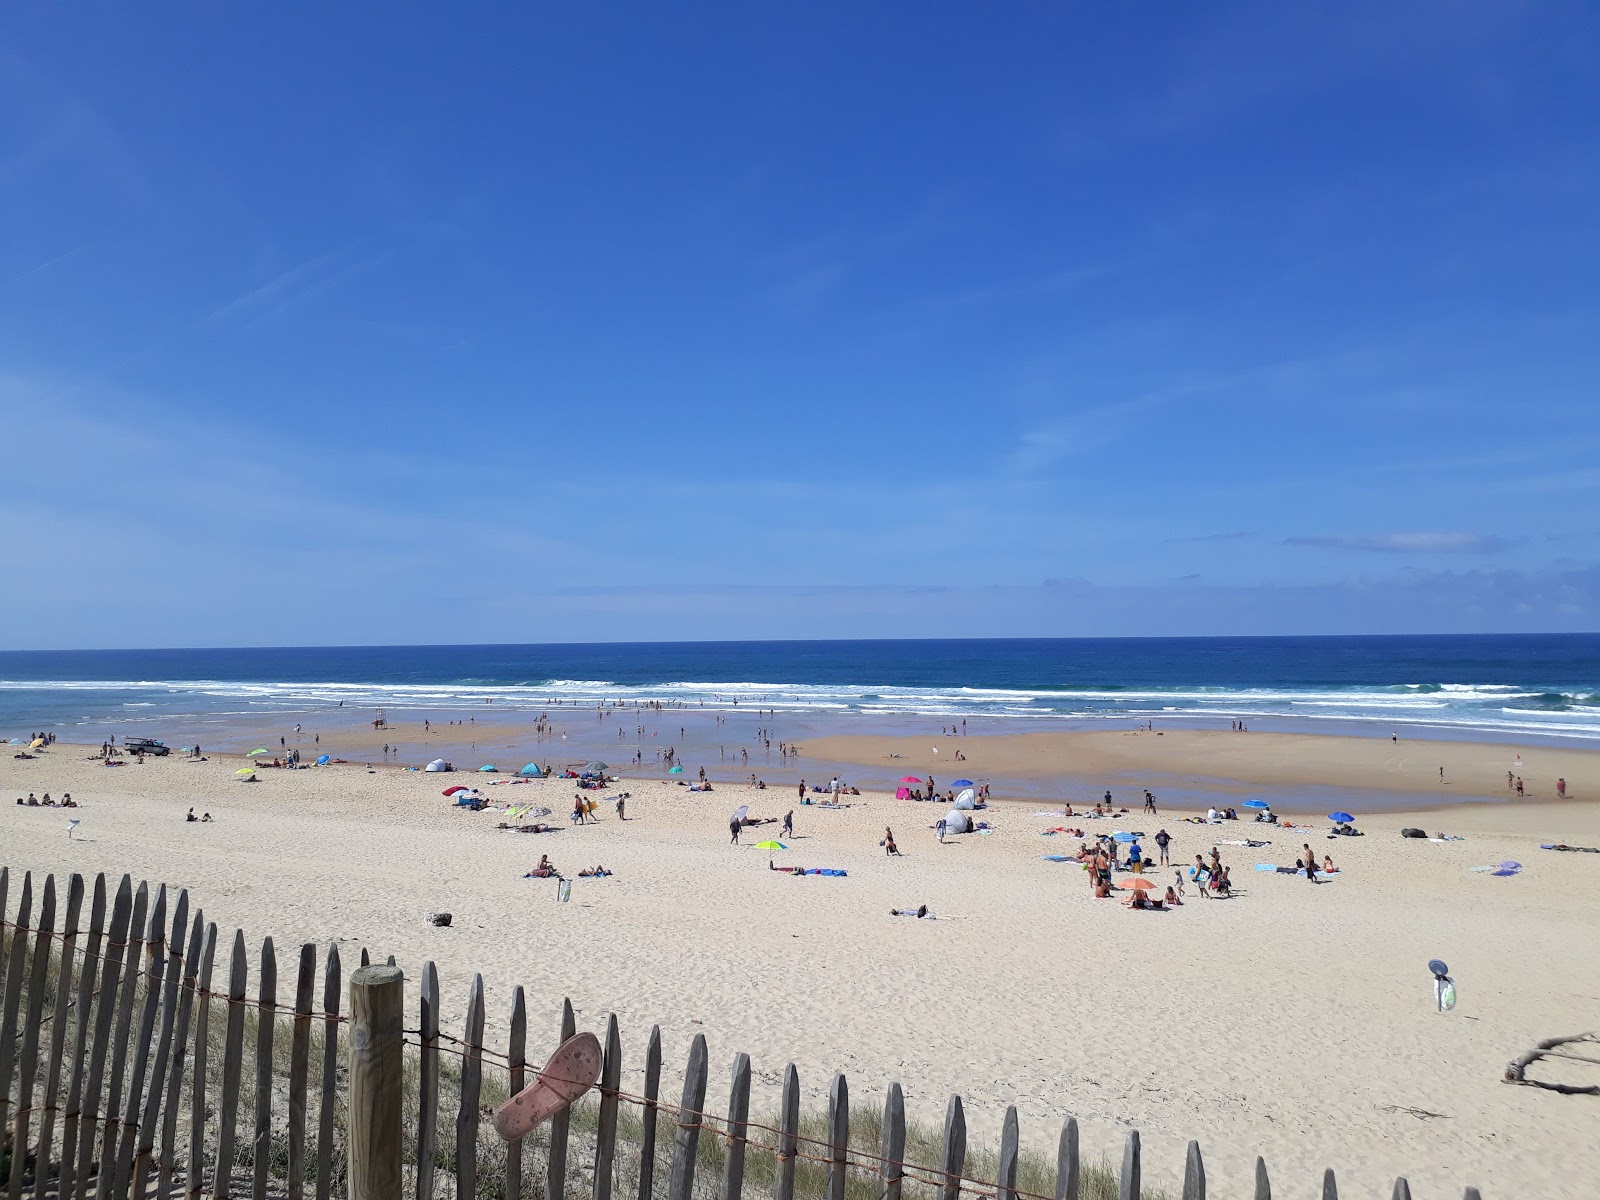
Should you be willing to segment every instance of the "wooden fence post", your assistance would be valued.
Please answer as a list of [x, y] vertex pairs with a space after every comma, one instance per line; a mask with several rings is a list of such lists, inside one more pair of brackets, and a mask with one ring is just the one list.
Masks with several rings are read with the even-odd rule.
[[159, 1200], [171, 1200], [175, 1165], [177, 1128], [187, 1048], [195, 995], [200, 988], [200, 964], [203, 955], [209, 969], [210, 958], [214, 952], [215, 926], [206, 924], [202, 910], [197, 909], [195, 915], [182, 976], [168, 1077], [166, 1105], [163, 1112], [157, 1176], [157, 1193]]
[[75, 1195], [76, 1160], [84, 1080], [87, 1064], [88, 1035], [91, 1029], [95, 983], [99, 973], [107, 906], [106, 877], [101, 873], [96, 879], [92, 912], [83, 965], [79, 975], [75, 1004], [74, 1039], [69, 1065], [69, 1089], [64, 1116], [60, 1172], [56, 1194], [67, 1200]]
[[45, 1078], [39, 1140], [39, 1155], [34, 1174], [34, 1200], [45, 1200], [50, 1158], [54, 1144], [54, 1124], [60, 1086], [60, 1070], [65, 1044], [69, 999], [72, 988], [76, 941], [84, 891], [82, 875], [74, 874], [69, 879], [67, 908], [63, 925], [56, 994], [51, 1022], [51, 1033]]
[[[54, 929], [56, 901], [54, 875], [45, 878], [29, 976], [26, 1020], [21, 1030], [22, 1045], [17, 1061], [18, 1101], [13, 1113], [12, 1151], [7, 1189], [8, 1200], [18, 1200], [30, 1142], [29, 1131], [32, 1116], [38, 1047], [51, 953], [50, 942]], [[22, 939], [23, 931], [18, 930], [18, 941]]]
[[742, 1195], [748, 1128], [749, 1104], [752, 1070], [748, 1054], [739, 1052], [733, 1062], [727, 1116], [727, 1143], [723, 1179], [722, 1200], [739, 1200]]
[[464, 1027], [465, 1052], [461, 1068], [459, 1105], [456, 1120], [456, 1200], [475, 1200], [477, 1176], [477, 1144], [480, 1120], [478, 1110], [481, 1091], [482, 1047], [484, 1020], [484, 988], [481, 974], [475, 974], [470, 993]]
[[[137, 1134], [137, 1146], [133, 1172], [133, 1195], [142, 1198], [148, 1194], [148, 1184], [157, 1165], [156, 1141], [165, 1088], [185, 952], [188, 917], [188, 893], [181, 889], [175, 908], [163, 982], [159, 1032], [149, 1074], [150, 1081]], [[197, 940], [203, 928], [198, 912], [192, 934]]]
[[325, 957], [323, 997], [323, 1067], [319, 1103], [318, 1140], [316, 1166], [316, 1200], [329, 1200], [334, 1188], [334, 1152], [337, 1093], [339, 1014], [342, 995], [342, 964], [337, 944], [330, 944]]
[[[524, 989], [519, 985], [514, 988], [509, 1033], [508, 1059], [509, 1079], [509, 1096], [516, 1096], [525, 1085], [526, 1067], [526, 1006]], [[507, 1143], [505, 1194], [508, 1200], [518, 1200], [521, 1194], [524, 1139], [519, 1138]]]
[[432, 1200], [434, 1191], [437, 1149], [439, 1072], [439, 981], [435, 963], [429, 961], [424, 964], [420, 993], [419, 1103], [418, 1108], [417, 1167], [416, 1200]]
[[1474, 1186], [1467, 1186], [1465, 1190], [1463, 1200], [1482, 1200], [1480, 1192], [1478, 1188]]
[[849, 1145], [849, 1117], [848, 1086], [846, 1078], [842, 1073], [837, 1073], [830, 1087], [828, 1111], [829, 1162], [826, 1189], [827, 1200], [844, 1200], [847, 1178], [847, 1156]]
[[1322, 1192], [1322, 1200], [1338, 1200], [1337, 1185], [1333, 1168], [1326, 1168], [1324, 1174]]
[[692, 1200], [700, 1125], [708, 1079], [708, 1054], [704, 1035], [696, 1034], [691, 1045], [678, 1114], [667, 1200]]
[[1191, 1140], [1188, 1145], [1184, 1180], [1181, 1200], [1205, 1200], [1206, 1188], [1205, 1172], [1200, 1148], [1197, 1141]]
[[359, 968], [352, 976], [350, 986], [350, 1043], [347, 1147], [350, 1200], [401, 1200], [403, 1084], [403, 974], [399, 968], [385, 965]]
[[1263, 1158], [1258, 1156], [1255, 1165], [1255, 1171], [1254, 1200], [1271, 1200], [1271, 1188], [1266, 1165]]
[[996, 1182], [996, 1200], [1016, 1200], [1019, 1147], [1019, 1133], [1017, 1112], [1015, 1106], [1009, 1106], [1004, 1119]]
[[1141, 1174], [1141, 1149], [1140, 1136], [1137, 1130], [1130, 1130], [1127, 1134], [1120, 1178], [1119, 1200], [1141, 1200], [1142, 1183]]
[[230, 1194], [234, 1164], [241, 1079], [247, 974], [246, 949], [242, 930], [236, 930], [230, 964], [224, 1044], [222, 1089], [220, 1099], [217, 1147], [212, 1191], [217, 1200], [226, 1200]]
[[647, 1046], [643, 1111], [641, 1117], [640, 1169], [637, 1194], [638, 1200], [652, 1200], [655, 1167], [658, 1111], [657, 1101], [662, 1065], [662, 1054], [659, 1025], [653, 1026]]
[[1398, 1177], [1395, 1181], [1392, 1200], [1411, 1200], [1411, 1194], [1408, 1182], [1405, 1177]]
[[133, 897], [131, 879], [124, 875], [114, 903], [112, 919], [101, 968], [99, 992], [78, 1134], [77, 1160], [73, 1175], [74, 1188], [70, 1200], [83, 1200], [87, 1195], [90, 1167], [93, 1160], [101, 1092], [109, 1039], [116, 1008], [125, 954], [131, 950], [128, 945]]
[[276, 1020], [277, 984], [275, 945], [271, 936], [263, 940], [258, 971], [257, 1021], [254, 1105], [254, 1122], [251, 1139], [252, 1179], [252, 1200], [266, 1200], [269, 1180], [273, 1086], [273, 1046]]
[[793, 1200], [798, 1142], [799, 1114], [799, 1085], [796, 1067], [791, 1063], [786, 1068], [782, 1092], [779, 1117], [778, 1161], [776, 1165], [774, 1189], [774, 1200]]
[[940, 1187], [942, 1200], [959, 1200], [961, 1177], [964, 1171], [966, 1147], [966, 1129], [962, 1102], [959, 1095], [951, 1095], [947, 1108], [941, 1163], [943, 1178]]
[[[550, 1119], [547, 1161], [546, 1200], [563, 1200], [565, 1190], [566, 1158], [571, 1116], [570, 1107], [564, 1107]], [[569, 999], [564, 999], [558, 1044], [563, 1044], [576, 1033], [574, 1011]]]
[[214, 922], [207, 925], [204, 951], [197, 983], [196, 1011], [194, 1020], [193, 1059], [188, 1140], [185, 1167], [185, 1200], [197, 1200], [204, 1188], [204, 1138], [207, 1115], [207, 1100], [209, 1049], [209, 1020], [213, 1006], [212, 985], [218, 929]]
[[603, 1065], [599, 1088], [600, 1092], [592, 1200], [612, 1200], [614, 1170], [622, 1053], [618, 1023], [614, 1013], [608, 1017], [605, 1040]]
[[903, 1179], [905, 1174], [903, 1165], [906, 1133], [903, 1088], [896, 1082], [890, 1084], [886, 1098], [880, 1148], [880, 1179], [883, 1185], [883, 1200], [901, 1200]]
[[26, 961], [28, 924], [32, 913], [32, 872], [26, 872], [23, 878], [16, 921], [9, 950], [2, 1015], [0, 1013], [0, 1134], [10, 1126], [10, 1091], [15, 1065], [19, 1012]]
[[1055, 1200], [1079, 1200], [1080, 1189], [1079, 1134], [1076, 1118], [1070, 1117], [1064, 1121], [1058, 1144], [1058, 1168]]
[[316, 948], [314, 943], [302, 944], [297, 974], [291, 1044], [287, 1123], [287, 1193], [290, 1200], [303, 1200], [305, 1179], [305, 1152], [311, 1023], [315, 982]]

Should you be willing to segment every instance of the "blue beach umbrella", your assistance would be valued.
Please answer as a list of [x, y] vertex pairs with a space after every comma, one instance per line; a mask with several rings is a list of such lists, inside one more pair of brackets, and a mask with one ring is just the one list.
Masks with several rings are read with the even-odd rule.
[[1328, 820], [1338, 823], [1353, 823], [1356, 819], [1354, 816], [1346, 812], [1339, 811], [1328, 814]]
[[675, 765], [669, 769], [668, 774], [683, 774], [683, 767]]
[[969, 787], [974, 786], [973, 782], [969, 779], [959, 779], [953, 781], [951, 785], [953, 787]]
[[1244, 802], [1243, 806], [1252, 809], [1265, 809], [1270, 807], [1269, 803], [1263, 800], [1257, 799], [1252, 799]]

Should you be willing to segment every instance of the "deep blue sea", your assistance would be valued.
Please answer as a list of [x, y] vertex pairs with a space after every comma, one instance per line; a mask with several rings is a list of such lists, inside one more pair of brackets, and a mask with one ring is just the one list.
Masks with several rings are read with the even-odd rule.
[[1080, 727], [1128, 719], [1206, 726], [1241, 718], [1260, 728], [1322, 728], [1377, 723], [1458, 736], [1600, 739], [1600, 633], [1563, 635], [763, 642], [0, 652], [0, 728], [8, 737], [36, 729], [100, 728], [170, 722], [174, 717], [245, 718], [327, 710], [443, 710], [495, 700], [498, 710], [659, 700], [699, 708], [768, 708], [805, 721], [811, 730], [902, 726], [908, 718], [976, 721], [986, 728]]

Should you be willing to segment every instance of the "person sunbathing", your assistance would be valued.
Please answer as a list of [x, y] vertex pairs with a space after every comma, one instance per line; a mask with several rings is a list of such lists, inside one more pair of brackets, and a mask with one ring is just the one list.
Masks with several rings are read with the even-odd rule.
[[1165, 891], [1164, 902], [1169, 906], [1179, 906], [1182, 902], [1173, 886], [1168, 886]]
[[919, 919], [926, 918], [932, 919], [933, 915], [925, 903], [915, 909], [891, 909], [891, 915], [898, 916], [911, 916]]
[[557, 872], [547, 854], [542, 854], [537, 866], [523, 877], [526, 878], [547, 878], [556, 876]]
[[198, 822], [199, 819], [196, 815], [194, 810], [191, 806], [186, 813], [186, 822]]
[[592, 878], [607, 877], [613, 874], [598, 863], [595, 867], [582, 870], [578, 873], [580, 878]]
[[1331, 855], [1325, 854], [1322, 861], [1321, 869], [1323, 873], [1328, 874], [1336, 873], [1338, 869], [1332, 862]]
[[76, 801], [73, 800], [70, 793], [65, 793], [61, 802], [61, 807], [66, 808], [74, 808], [79, 807]]

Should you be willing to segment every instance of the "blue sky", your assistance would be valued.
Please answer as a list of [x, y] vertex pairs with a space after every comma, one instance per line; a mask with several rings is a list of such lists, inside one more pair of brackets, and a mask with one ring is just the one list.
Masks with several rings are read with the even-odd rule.
[[400, 4], [114, 7], [8, 6], [0, 15], [0, 511], [10, 550], [0, 624], [11, 647], [845, 636], [1149, 634], [1589, 629], [1600, 627], [1600, 12], [1591, 4], [1435, 4], [475, 6]]

